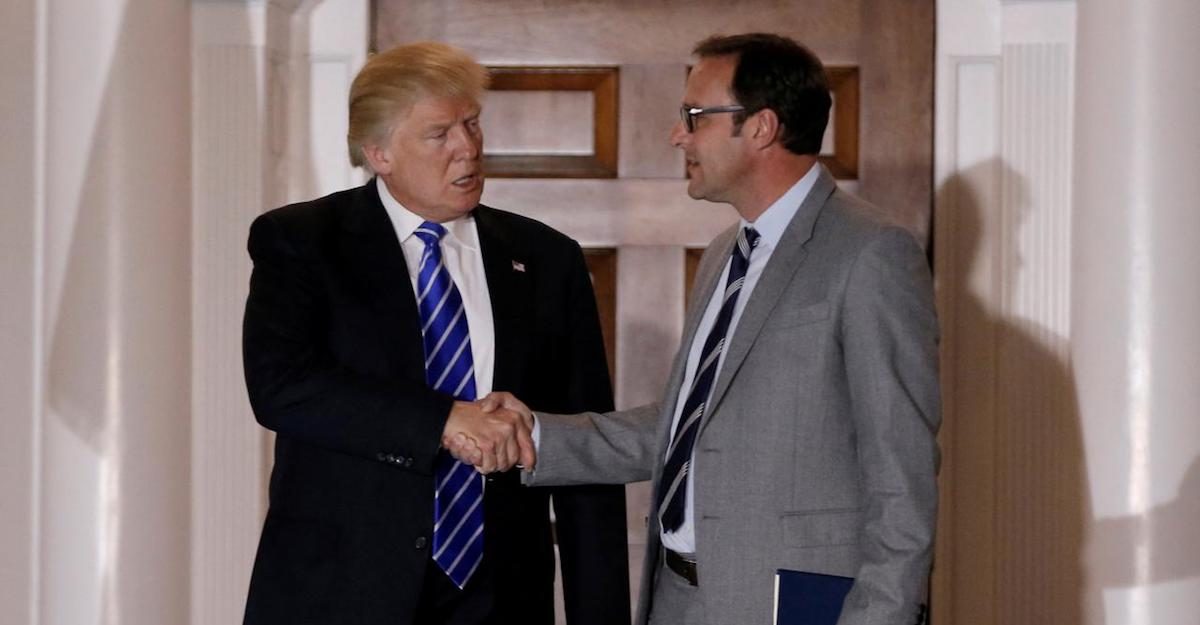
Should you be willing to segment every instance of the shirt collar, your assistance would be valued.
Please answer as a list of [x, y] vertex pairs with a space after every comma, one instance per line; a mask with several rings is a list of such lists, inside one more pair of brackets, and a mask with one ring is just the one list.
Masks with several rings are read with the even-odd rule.
[[749, 226], [754, 228], [760, 236], [760, 245], [766, 243], [772, 249], [776, 247], [781, 239], [784, 232], [815, 184], [819, 174], [820, 165], [814, 164], [805, 175], [800, 178], [792, 187], [773, 203], [752, 223], [742, 219], [740, 224], [743, 228]]
[[[417, 228], [427, 220], [406, 208], [393, 197], [382, 178], [375, 177], [377, 191], [381, 201], [396, 231], [398, 239], [402, 243], [412, 236]], [[454, 241], [457, 245], [475, 250], [479, 247], [478, 238], [475, 234], [473, 212], [464, 216], [441, 225], [447, 229], [446, 238]]]

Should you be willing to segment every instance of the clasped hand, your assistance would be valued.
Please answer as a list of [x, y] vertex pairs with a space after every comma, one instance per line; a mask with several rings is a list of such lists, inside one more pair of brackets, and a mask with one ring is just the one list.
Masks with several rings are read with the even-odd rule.
[[459, 461], [473, 465], [481, 474], [508, 470], [517, 464], [530, 471], [536, 463], [536, 454], [532, 438], [533, 420], [532, 412], [525, 405], [509, 393], [495, 392], [475, 402], [456, 401], [447, 420], [442, 437], [442, 445]]

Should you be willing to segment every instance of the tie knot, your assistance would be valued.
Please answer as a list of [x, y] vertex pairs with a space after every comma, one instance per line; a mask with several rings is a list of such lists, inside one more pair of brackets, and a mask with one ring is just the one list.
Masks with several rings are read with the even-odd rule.
[[414, 232], [417, 237], [421, 239], [426, 246], [432, 245], [436, 246], [447, 231], [445, 227], [438, 223], [426, 221], [421, 224]]
[[737, 240], [736, 250], [740, 253], [742, 257], [748, 259], [752, 250], [755, 248], [759, 241], [760, 237], [759, 233], [753, 227], [745, 227], [739, 232]]

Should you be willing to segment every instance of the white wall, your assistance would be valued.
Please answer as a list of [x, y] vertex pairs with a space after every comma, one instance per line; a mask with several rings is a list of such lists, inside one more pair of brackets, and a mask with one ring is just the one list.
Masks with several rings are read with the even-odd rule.
[[1192, 0], [1097, 0], [1080, 4], [1076, 167], [1076, 215], [1073, 234], [1072, 349], [1084, 426], [1090, 499], [1087, 551], [1089, 622], [1117, 625], [1180, 625], [1196, 623], [1200, 612], [1200, 545], [1195, 536], [1200, 513], [1200, 330], [1200, 210], [1196, 210], [1200, 192], [1200, 64], [1200, 4]]
[[1200, 192], [1200, 126], [1193, 113], [1200, 105], [1200, 48], [1195, 35], [1200, 8], [1193, 0], [1102, 0], [1094, 2], [963, 0], [939, 3], [936, 242], [946, 401], [942, 514], [935, 577], [935, 619], [982, 624], [1017, 622], [1149, 625], [1194, 623], [1200, 608], [1200, 551], [1193, 534], [1200, 507], [1200, 394], [1194, 373], [1200, 368], [1200, 280], [1200, 213], [1194, 207]]

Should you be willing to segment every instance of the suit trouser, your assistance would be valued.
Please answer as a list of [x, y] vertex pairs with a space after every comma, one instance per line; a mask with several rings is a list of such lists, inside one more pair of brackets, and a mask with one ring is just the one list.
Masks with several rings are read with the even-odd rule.
[[687, 580], [666, 567], [664, 558], [660, 557], [655, 577], [649, 621], [649, 625], [695, 625], [704, 623], [704, 607], [699, 587], [690, 585]]
[[489, 625], [495, 622], [493, 611], [494, 607], [494, 589], [485, 559], [464, 589], [459, 590], [431, 557], [427, 563], [424, 583], [414, 619], [414, 625]]

